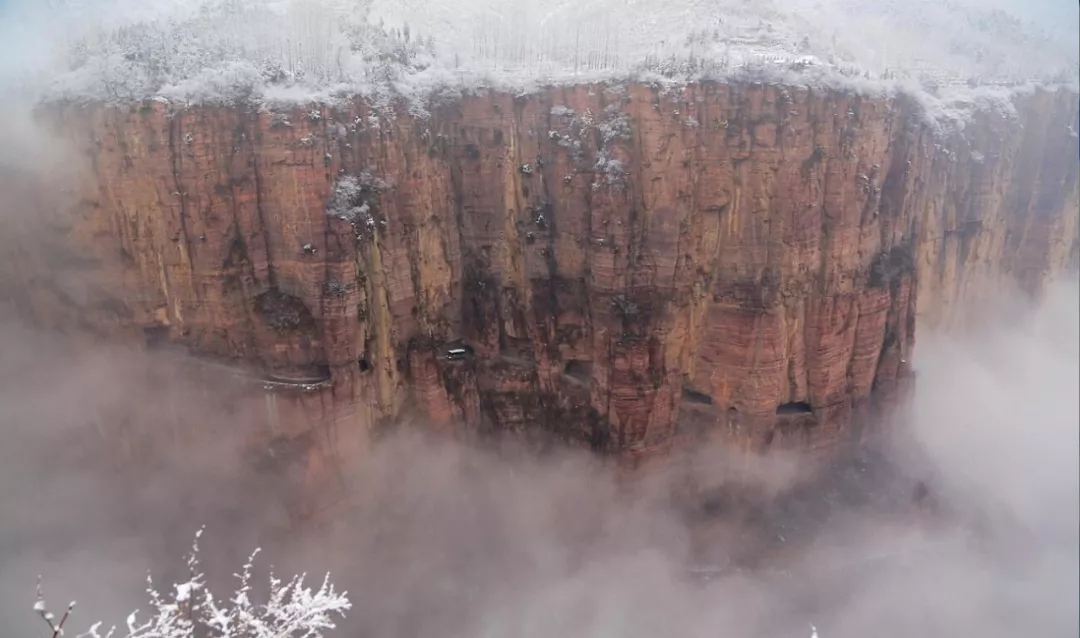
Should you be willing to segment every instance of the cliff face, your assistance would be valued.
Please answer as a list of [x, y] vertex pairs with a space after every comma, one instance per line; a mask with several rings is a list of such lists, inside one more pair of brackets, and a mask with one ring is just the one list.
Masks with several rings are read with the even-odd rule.
[[460, 434], [515, 430], [529, 436], [566, 438], [629, 457], [716, 435], [749, 449], [796, 447], [827, 455], [897, 395], [909, 377], [916, 325], [957, 325], [1007, 281], [1033, 291], [1077, 260], [1077, 108], [1075, 95], [1038, 92], [1018, 99], [1016, 116], [981, 113], [962, 135], [935, 137], [908, 103], [778, 87], [704, 85], [664, 94], [645, 87], [553, 89], [524, 98], [494, 93], [462, 99], [423, 118], [377, 113], [358, 100], [350, 108], [274, 113], [224, 108], [174, 110], [157, 102], [129, 107], [57, 108], [43, 115], [87, 164], [73, 184], [75, 214], [37, 203], [48, 232], [4, 250], [16, 303], [40, 321], [100, 335], [186, 345], [194, 355], [221, 360], [266, 381], [267, 402], [284, 390], [293, 436], [318, 427], [362, 434], [381, 420], [414, 417]]

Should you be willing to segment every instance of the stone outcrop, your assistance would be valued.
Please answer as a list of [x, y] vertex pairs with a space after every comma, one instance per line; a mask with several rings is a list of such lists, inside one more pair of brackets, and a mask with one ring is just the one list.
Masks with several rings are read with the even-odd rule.
[[963, 133], [937, 134], [908, 101], [770, 86], [699, 85], [665, 93], [643, 86], [554, 88], [527, 97], [491, 92], [442, 105], [426, 117], [372, 110], [361, 99], [345, 107], [272, 113], [244, 108], [173, 108], [157, 101], [125, 107], [50, 107], [40, 116], [72, 146], [74, 209], [49, 209], [46, 197], [28, 196], [45, 230], [4, 250], [9, 296], [39, 322], [110, 338], [185, 345], [193, 355], [245, 369], [262, 380], [295, 380], [296, 437], [314, 427], [363, 434], [381, 422], [411, 417], [461, 435], [508, 431], [543, 440], [566, 438], [628, 459], [717, 435], [749, 450], [795, 447], [826, 456], [857, 435], [861, 423], [896, 399], [909, 377], [917, 324], [953, 326], [969, 319], [964, 313], [1011, 281], [1030, 291], [1077, 264], [1077, 96], [1039, 91], [1017, 97], [1015, 114], [979, 112]]

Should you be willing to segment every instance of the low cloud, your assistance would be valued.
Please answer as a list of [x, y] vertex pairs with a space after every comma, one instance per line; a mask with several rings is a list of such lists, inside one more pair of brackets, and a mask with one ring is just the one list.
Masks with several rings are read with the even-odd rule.
[[[680, 496], [681, 471], [668, 471], [645, 483], [620, 480], [610, 465], [584, 453], [565, 451], [539, 456], [511, 445], [481, 449], [430, 436], [418, 424], [381, 439], [341, 474], [349, 497], [322, 526], [293, 527], [283, 484], [273, 483], [242, 452], [264, 424], [220, 387], [213, 390], [156, 356], [112, 348], [73, 349], [61, 337], [6, 321], [0, 332], [0, 575], [0, 613], [7, 627], [31, 633], [34, 577], [43, 574], [51, 597], [80, 599], [77, 621], [117, 620], [143, 602], [140, 591], [147, 568], [168, 582], [198, 526], [208, 526], [204, 549], [212, 578], [225, 579], [256, 544], [281, 571], [333, 571], [336, 583], [349, 590], [354, 607], [340, 634], [385, 637], [499, 636], [629, 638], [652, 636], [809, 636], [812, 622], [823, 638], [875, 636], [1075, 636], [1078, 630], [1078, 416], [1080, 296], [1074, 281], [1054, 287], [1038, 307], [1004, 298], [1002, 318], [986, 317], [981, 328], [960, 337], [920, 335], [917, 357], [918, 386], [911, 409], [894, 425], [890, 443], [843, 466], [808, 488], [790, 489], [785, 467], [758, 462], [755, 485], [770, 485], [768, 500], [727, 498], [718, 509], [689, 508]], [[726, 458], [719, 449], [703, 451], [693, 467]]]

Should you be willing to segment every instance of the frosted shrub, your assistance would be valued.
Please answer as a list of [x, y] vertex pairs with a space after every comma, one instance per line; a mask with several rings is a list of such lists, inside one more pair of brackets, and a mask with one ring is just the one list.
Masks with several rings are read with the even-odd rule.
[[[192, 638], [197, 635], [212, 638], [321, 638], [325, 631], [335, 629], [335, 620], [352, 607], [345, 592], [336, 592], [326, 574], [320, 587], [314, 590], [305, 585], [305, 574], [297, 575], [287, 582], [270, 575], [268, 595], [265, 604], [257, 604], [251, 600], [251, 572], [258, 550], [253, 552], [237, 576], [238, 586], [228, 599], [217, 599], [206, 585], [206, 580], [198, 561], [200, 530], [197, 534], [187, 561], [189, 579], [174, 586], [171, 596], [161, 594], [148, 575], [149, 612], [144, 621], [137, 609], [126, 618], [126, 628], [117, 633], [116, 626], [104, 631], [100, 622], [93, 624], [85, 633], [77, 634], [75, 638]], [[52, 638], [58, 638], [62, 635], [75, 607], [72, 601], [59, 619], [49, 611], [39, 582], [34, 610], [45, 622]]]
[[203, 104], [260, 101], [284, 95], [302, 96], [306, 99], [326, 98], [338, 89], [378, 91], [428, 67], [434, 55], [432, 39], [414, 38], [407, 30], [385, 29], [367, 21], [367, 1], [311, 0], [286, 5], [264, 1], [200, 0], [197, 10], [163, 13], [159, 19], [137, 21], [118, 27], [89, 28], [77, 33], [65, 47], [66, 55], [45, 92], [48, 97], [61, 100], [123, 102], [159, 95], [178, 102]]

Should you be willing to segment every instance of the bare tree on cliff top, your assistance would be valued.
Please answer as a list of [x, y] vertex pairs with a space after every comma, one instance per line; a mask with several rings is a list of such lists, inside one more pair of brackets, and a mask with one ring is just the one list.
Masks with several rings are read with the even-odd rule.
[[[342, 617], [351, 606], [345, 592], [337, 593], [326, 575], [319, 589], [314, 590], [304, 585], [305, 573], [284, 582], [271, 575], [269, 579], [269, 593], [266, 604], [257, 604], [251, 601], [251, 571], [258, 549], [250, 555], [240, 574], [235, 574], [240, 584], [230, 598], [218, 601], [206, 585], [205, 576], [198, 562], [200, 530], [197, 534], [187, 561], [189, 580], [175, 585], [171, 598], [162, 597], [149, 576], [147, 590], [150, 600], [151, 613], [146, 621], [138, 619], [138, 609], [128, 616], [125, 629], [117, 635], [115, 626], [104, 632], [100, 621], [76, 638], [304, 638], [321, 638], [326, 630], [335, 629], [335, 618]], [[51, 638], [58, 638], [64, 634], [64, 627], [70, 618], [76, 602], [71, 602], [60, 618], [49, 612], [39, 582], [34, 610], [47, 623]]]

